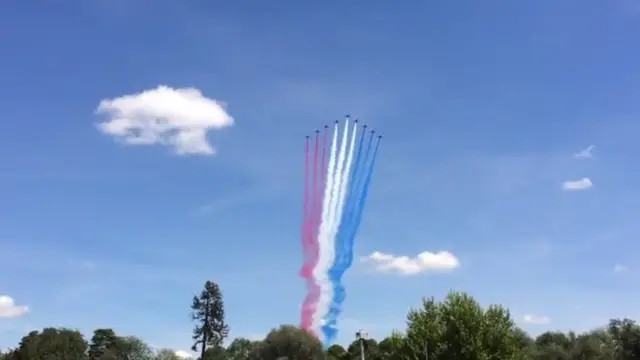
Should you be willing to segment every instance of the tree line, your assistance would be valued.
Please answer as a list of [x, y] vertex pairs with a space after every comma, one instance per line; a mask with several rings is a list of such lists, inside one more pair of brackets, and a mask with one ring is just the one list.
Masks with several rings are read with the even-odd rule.
[[[424, 298], [420, 307], [410, 310], [406, 317], [406, 330], [393, 332], [379, 341], [360, 336], [346, 347], [336, 344], [325, 349], [315, 336], [293, 325], [282, 325], [270, 331], [264, 339], [259, 341], [237, 338], [224, 347], [230, 329], [225, 321], [224, 304], [221, 290], [216, 283], [207, 280], [201, 293], [193, 297], [191, 317], [194, 322], [192, 350], [198, 353], [199, 360], [359, 360], [363, 356], [369, 360], [607, 360], [640, 360], [640, 326], [630, 319], [612, 319], [601, 327], [583, 333], [551, 331], [532, 337], [516, 325], [508, 310], [499, 304], [484, 308], [467, 293], [450, 292], [442, 302], [432, 298]], [[96, 329], [88, 341], [77, 330], [60, 328], [46, 328], [26, 334], [16, 347], [0, 355], [0, 360], [179, 360], [179, 355], [169, 349], [155, 350], [136, 336], [121, 336], [108, 328]]]

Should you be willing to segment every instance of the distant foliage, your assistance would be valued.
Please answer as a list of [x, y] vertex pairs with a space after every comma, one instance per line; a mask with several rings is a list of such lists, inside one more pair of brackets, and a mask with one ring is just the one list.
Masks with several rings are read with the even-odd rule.
[[292, 325], [282, 325], [277, 329], [271, 330], [263, 341], [257, 345], [249, 357], [255, 360], [276, 360], [285, 358], [291, 360], [303, 359], [314, 360], [324, 360], [325, 354], [322, 344], [315, 335], [308, 333], [307, 331]]
[[[495, 304], [484, 308], [472, 297], [465, 293], [450, 292], [442, 302], [431, 298], [424, 298], [420, 306], [409, 311], [406, 320], [407, 326], [404, 332], [393, 332], [379, 342], [374, 339], [355, 340], [346, 346], [335, 344], [326, 349], [314, 335], [293, 325], [284, 325], [272, 330], [260, 341], [237, 338], [223, 346], [229, 330], [224, 320], [224, 308], [220, 289], [214, 282], [206, 282], [201, 294], [192, 300], [192, 318], [197, 324], [194, 330], [194, 349], [200, 350], [200, 360], [360, 360], [363, 349], [366, 360], [424, 360], [427, 354], [430, 360], [640, 360], [640, 327], [632, 319], [613, 319], [601, 328], [580, 334], [572, 332], [547, 331], [534, 338], [516, 326], [507, 309]], [[178, 355], [171, 349], [153, 349], [138, 337], [119, 335], [111, 328], [95, 329], [88, 342], [77, 330], [59, 328], [46, 328], [41, 331], [31, 331], [14, 348], [0, 353], [0, 360], [179, 360]]]

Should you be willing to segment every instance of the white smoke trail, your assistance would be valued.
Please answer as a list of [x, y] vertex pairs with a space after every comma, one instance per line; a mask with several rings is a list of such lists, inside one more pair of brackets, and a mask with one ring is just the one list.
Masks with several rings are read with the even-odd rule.
[[349, 177], [355, 144], [356, 131], [357, 127], [355, 123], [352, 132], [352, 137], [347, 151], [347, 143], [349, 131], [349, 123], [347, 118], [344, 127], [340, 149], [338, 153], [337, 165], [330, 193], [329, 209], [326, 226], [322, 235], [323, 239], [322, 241], [326, 247], [326, 258], [323, 258], [322, 267], [318, 267], [318, 276], [321, 270], [323, 276], [327, 277], [322, 283], [318, 302], [314, 319], [314, 329], [323, 325], [327, 313], [332, 302], [333, 294], [333, 285], [328, 277], [329, 271], [335, 260], [335, 248], [336, 244], [335, 239], [342, 214], [347, 186]]
[[[338, 208], [338, 198], [347, 150], [347, 145], [349, 125], [348, 117], [345, 122], [340, 148], [338, 152], [338, 157], [336, 170], [334, 174], [334, 180], [330, 195], [328, 222], [323, 241], [326, 243], [326, 257], [322, 266], [323, 275], [326, 279], [321, 286], [320, 294], [316, 310], [318, 318], [317, 325], [322, 327], [324, 318], [329, 309], [333, 296], [333, 285], [328, 277], [328, 273], [335, 259], [335, 230], [338, 220], [337, 216]], [[321, 261], [318, 261], [319, 266]]]
[[[329, 308], [333, 294], [333, 286], [328, 276], [328, 272], [335, 259], [335, 240], [332, 234], [335, 226], [341, 175], [343, 171], [346, 153], [348, 134], [349, 119], [346, 119], [340, 147], [337, 153], [337, 162], [332, 172], [332, 180], [328, 180], [327, 187], [329, 190], [329, 198], [326, 224], [323, 220], [319, 235], [319, 241], [321, 248], [320, 254], [314, 275], [317, 275], [316, 279], [322, 279], [319, 282], [320, 292], [313, 323], [314, 329], [319, 329], [323, 324], [324, 318]], [[332, 148], [337, 145], [337, 137], [336, 142], [332, 144]]]
[[347, 118], [344, 126], [340, 148], [338, 154], [337, 167], [336, 169], [331, 198], [329, 217], [329, 226], [327, 236], [331, 239], [331, 243], [329, 256], [331, 263], [333, 263], [335, 251], [335, 242], [334, 240], [335, 234], [334, 230], [338, 221], [339, 221], [338, 212], [340, 190], [342, 185], [343, 174], [345, 170], [345, 162], [347, 155], [347, 150], [349, 126], [349, 119]]
[[[336, 236], [342, 219], [342, 215], [344, 210], [348, 184], [351, 173], [357, 133], [357, 123], [354, 122], [351, 138], [348, 149], [348, 153], [346, 156], [346, 163], [340, 168], [341, 172], [336, 173], [338, 180], [334, 185], [337, 190], [337, 202], [334, 213], [331, 218], [331, 223], [329, 231], [329, 238], [331, 241], [331, 263], [328, 270], [331, 268], [335, 259]], [[323, 314], [323, 323], [333, 300], [333, 283], [329, 282], [331, 287], [330, 291], [321, 294], [326, 294], [326, 298], [320, 297], [321, 299], [318, 303], [321, 307], [322, 312], [318, 312]], [[341, 155], [344, 155], [344, 147], [348, 132], [348, 124], [345, 124], [343, 139], [343, 143], [341, 147]], [[343, 164], [344, 158], [338, 158], [339, 166]], [[326, 300], [326, 303], [322, 302]]]
[[[326, 174], [326, 183], [324, 191], [320, 226], [318, 232], [318, 240], [319, 246], [317, 266], [313, 269], [313, 276], [320, 289], [320, 298], [327, 288], [331, 290], [331, 284], [328, 278], [328, 270], [332, 260], [329, 256], [328, 249], [332, 240], [328, 236], [331, 198], [335, 180], [336, 170], [336, 157], [338, 137], [338, 125], [336, 122], [331, 142], [331, 147]], [[317, 330], [321, 326], [320, 322], [324, 314], [319, 311], [320, 299], [316, 305], [316, 310], [313, 316], [312, 329]]]
[[[334, 239], [336, 235], [342, 220], [342, 216], [344, 209], [345, 201], [347, 193], [347, 188], [351, 172], [353, 158], [356, 140], [357, 130], [357, 123], [354, 123], [352, 130], [352, 134], [345, 166], [342, 171], [341, 175], [337, 184], [338, 190], [336, 213], [333, 219], [331, 231], [330, 235], [331, 239]], [[335, 240], [334, 243], [333, 249], [335, 254]], [[345, 128], [345, 135], [347, 131]]]

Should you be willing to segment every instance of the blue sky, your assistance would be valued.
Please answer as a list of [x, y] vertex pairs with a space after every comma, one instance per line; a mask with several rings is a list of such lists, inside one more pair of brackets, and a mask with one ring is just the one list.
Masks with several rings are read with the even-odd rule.
[[[640, 6], [629, 0], [401, 2], [373, 1], [359, 4], [330, 1], [316, 6], [293, 1], [263, 2], [72, 0], [59, 3], [9, 2], [0, 14], [0, 101], [4, 128], [0, 135], [0, 291], [31, 310], [22, 317], [0, 318], [0, 348], [15, 344], [26, 331], [45, 326], [72, 326], [88, 332], [97, 327], [112, 327], [122, 333], [139, 335], [154, 345], [186, 350], [190, 345], [189, 301], [207, 278], [222, 284], [232, 336], [260, 336], [279, 323], [297, 323], [305, 288], [297, 273], [301, 263], [300, 234], [303, 135], [350, 112], [386, 134], [357, 247], [360, 257], [375, 251], [412, 257], [423, 251], [451, 251], [462, 265], [452, 272], [406, 276], [378, 273], [365, 264], [356, 264], [347, 275], [348, 296], [339, 340], [346, 343], [359, 326], [378, 336], [402, 327], [408, 307], [419, 305], [421, 295], [441, 297], [450, 289], [467, 290], [483, 303], [498, 302], [511, 308], [516, 319], [530, 332], [551, 328], [584, 330], [615, 316], [637, 316], [638, 270], [633, 267], [640, 228], [636, 220], [640, 194], [634, 190], [640, 176], [636, 169], [640, 106]], [[97, 129], [99, 102], [159, 86], [198, 88], [205, 97], [225, 102], [235, 125], [207, 134], [217, 154], [178, 156], [170, 145], [127, 146]], [[581, 191], [563, 191], [562, 182], [588, 177], [594, 186]], [[549, 317], [550, 325], [525, 324], [524, 315]], [[595, 144], [591, 158], [575, 158], [572, 154]]]

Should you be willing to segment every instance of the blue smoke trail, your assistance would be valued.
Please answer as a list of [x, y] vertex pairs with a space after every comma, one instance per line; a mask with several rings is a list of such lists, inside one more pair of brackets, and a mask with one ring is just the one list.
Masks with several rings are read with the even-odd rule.
[[[348, 246], [348, 241], [343, 237], [348, 233], [347, 229], [354, 217], [355, 204], [355, 200], [360, 191], [355, 190], [359, 188], [358, 186], [362, 181], [364, 170], [361, 165], [362, 149], [366, 134], [363, 130], [358, 148], [355, 165], [349, 182], [346, 205], [342, 220], [340, 224], [337, 240], [337, 246], [342, 250]], [[339, 275], [335, 271], [339, 271], [340, 265], [346, 261], [344, 251], [336, 252], [336, 258], [333, 266], [330, 271], [335, 275]], [[368, 142], [364, 158], [364, 162], [367, 162], [372, 143], [371, 136]]]
[[326, 322], [322, 329], [323, 333], [328, 344], [332, 343], [337, 334], [337, 319], [341, 311], [341, 306], [346, 297], [346, 291], [341, 282], [342, 277], [353, 261], [353, 251], [355, 239], [364, 208], [379, 144], [379, 138], [371, 158], [370, 153], [373, 146], [373, 132], [371, 133], [364, 156], [364, 164], [361, 165], [362, 146], [364, 141], [365, 133], [363, 132], [358, 149], [355, 166], [350, 179], [346, 205], [336, 241], [336, 251], [334, 263], [328, 274], [334, 288], [332, 301], [329, 311], [325, 317]]
[[331, 344], [336, 335], [337, 331], [335, 327], [337, 318], [340, 312], [339, 306], [336, 302], [336, 296], [339, 300], [345, 297], [341, 294], [345, 292], [341, 284], [341, 279], [342, 275], [346, 270], [345, 264], [347, 263], [345, 255], [348, 242], [345, 237], [349, 223], [353, 218], [353, 212], [355, 204], [354, 200], [359, 191], [356, 191], [357, 183], [361, 182], [364, 174], [362, 170], [363, 160], [366, 160], [371, 147], [371, 143], [370, 139], [363, 159], [363, 153], [362, 149], [365, 141], [366, 132], [363, 131], [357, 148], [356, 157], [349, 181], [348, 186], [347, 197], [344, 210], [336, 238], [336, 249], [334, 263], [328, 273], [329, 278], [333, 286], [333, 292], [334, 296], [331, 300], [330, 308], [325, 316], [325, 324], [322, 328], [327, 344]]
[[367, 199], [372, 178], [373, 172], [377, 158], [378, 151], [380, 142], [380, 138], [378, 138], [375, 148], [373, 153], [371, 162], [368, 168], [367, 176], [364, 183], [364, 187], [361, 194], [357, 208], [355, 221], [353, 223], [353, 227], [351, 228], [351, 232], [348, 237], [350, 244], [349, 250], [350, 248], [351, 253], [348, 259], [348, 267], [350, 267], [353, 261], [353, 249], [354, 241], [360, 226], [364, 209], [365, 204]]

